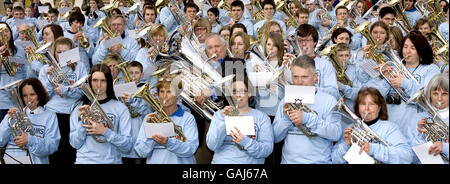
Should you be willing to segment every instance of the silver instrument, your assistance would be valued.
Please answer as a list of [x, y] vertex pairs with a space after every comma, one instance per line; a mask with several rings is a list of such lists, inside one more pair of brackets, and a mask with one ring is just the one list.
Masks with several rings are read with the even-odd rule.
[[352, 142], [361, 145], [361, 143], [365, 142], [366, 143], [379, 143], [385, 146], [389, 147], [391, 145], [383, 139], [372, 130], [364, 121], [367, 115], [367, 113], [366, 113], [362, 120], [360, 117], [359, 117], [353, 112], [350, 109], [343, 101], [344, 97], [341, 97], [341, 98], [334, 107], [334, 110], [338, 111], [339, 113], [353, 121], [354, 125], [352, 129], [351, 136], [352, 134]]
[[328, 43], [331, 39], [333, 32], [337, 29], [341, 27], [337, 22], [332, 28], [328, 30], [325, 34], [318, 42], [314, 50], [317, 54], [318, 53], [324, 49], [327, 45]]
[[[315, 116], [318, 116], [318, 113], [310, 108], [305, 104], [303, 104], [301, 99], [297, 99], [296, 98], [295, 103], [287, 103], [290, 109], [293, 110], [297, 111], [297, 110], [305, 112], [311, 113]], [[299, 129], [299, 130], [303, 132], [307, 137], [311, 138], [317, 136], [317, 134], [316, 133], [312, 133], [309, 127], [307, 127], [303, 124], [295, 126]]]
[[53, 43], [51, 42], [49, 42], [36, 50], [36, 53], [39, 53], [43, 55], [49, 62], [49, 66], [53, 66], [54, 67], [50, 74], [48, 75], [47, 76], [48, 79], [52, 86], [56, 88], [57, 87], [59, 83], [68, 84], [69, 84], [68, 80], [65, 74], [62, 70], [62, 69], [56, 60], [51, 53], [48, 47]]
[[[94, 95], [94, 94], [89, 84], [90, 83], [86, 83], [90, 75], [89, 74], [77, 81], [76, 83], [71, 86], [71, 88], [75, 88], [76, 87], [80, 88], [86, 97], [90, 100], [91, 104], [89, 107], [84, 110], [80, 116], [80, 119], [87, 124], [91, 124], [88, 120], [94, 121], [92, 122], [97, 123], [103, 124], [106, 123], [107, 128], [112, 129], [110, 130], [114, 131], [114, 126], [112, 122], [103, 110], [100, 105], [97, 99], [98, 94], [98, 90], [96, 95]], [[102, 138], [101, 135], [92, 135], [93, 139], [97, 142], [100, 143], [104, 143], [107, 141], [106, 138]]]
[[328, 4], [327, 6], [324, 6], [323, 2], [320, 0], [318, 0], [317, 5], [318, 3], [318, 8], [323, 11], [321, 12], [323, 13], [317, 12], [321, 14], [318, 15], [320, 20], [323, 21], [323, 20], [327, 20], [331, 22], [333, 19], [331, 15], [329, 14], [327, 8], [328, 8]]
[[265, 58], [263, 54], [257, 45], [252, 45], [246, 52], [250, 54], [250, 58], [252, 63], [261, 63], [258, 67], [255, 72], [269, 72], [273, 73], [273, 76], [271, 80], [266, 84], [266, 88], [270, 88], [269, 87], [272, 81], [278, 80], [278, 85], [283, 88], [287, 85], [287, 82], [281, 78], [279, 77], [283, 74], [283, 70], [277, 70], [268, 60], [269, 57], [271, 53], [269, 52]]

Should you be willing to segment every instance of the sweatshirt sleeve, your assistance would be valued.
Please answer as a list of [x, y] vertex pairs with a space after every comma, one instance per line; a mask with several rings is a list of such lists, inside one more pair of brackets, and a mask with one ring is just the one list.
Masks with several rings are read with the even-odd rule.
[[332, 151], [331, 157], [332, 159], [332, 163], [335, 164], [346, 164], [347, 162], [343, 157], [347, 152], [349, 150], [350, 146], [348, 146], [345, 142], [343, 135], [340, 140], [333, 146]]
[[224, 117], [222, 113], [222, 110], [218, 110], [213, 116], [212, 121], [211, 119], [211, 124], [207, 133], [206, 139], [206, 143], [209, 149], [213, 150], [211, 151], [215, 151], [217, 150], [222, 146], [226, 136], [226, 129], [224, 119]]
[[28, 146], [31, 153], [33, 154], [41, 157], [50, 155], [54, 153], [58, 148], [60, 139], [60, 132], [58, 126], [58, 122], [57, 117], [55, 113], [51, 113], [51, 114], [45, 121], [47, 122], [47, 126], [46, 126], [44, 138], [37, 137], [33, 136], [29, 136], [28, 139]]
[[127, 153], [132, 149], [133, 143], [132, 145], [131, 128], [130, 115], [127, 109], [123, 106], [125, 108], [120, 108], [120, 112], [118, 121], [117, 121], [119, 124], [118, 128], [120, 129], [116, 131], [112, 131], [111, 129], [107, 128], [105, 133], [104, 134], [104, 135], [108, 142], [115, 146], [123, 153]]
[[257, 138], [257, 140], [252, 139], [248, 136], [244, 136], [244, 138], [239, 144], [243, 146], [247, 153], [251, 156], [255, 158], [265, 158], [271, 154], [273, 150], [273, 131], [271, 126], [269, 117], [261, 112], [259, 119], [254, 118], [259, 122], [261, 122], [261, 126], [258, 131], [257, 134], [259, 138]]
[[8, 115], [5, 115], [5, 116], [1, 123], [0, 124], [0, 147], [2, 147], [6, 145], [9, 141], [11, 137], [12, 133], [11, 135], [10, 127], [8, 125]]
[[393, 164], [408, 164], [412, 163], [413, 159], [413, 153], [411, 148], [406, 139], [403, 135], [398, 127], [391, 123], [390, 123], [388, 128], [385, 129], [385, 131], [388, 131], [386, 135], [385, 139], [391, 146], [385, 146], [381, 144], [377, 143], [370, 143], [370, 155], [375, 159], [384, 163]]
[[168, 139], [168, 141], [166, 144], [168, 150], [174, 153], [179, 157], [192, 157], [196, 151], [199, 144], [198, 137], [198, 133], [197, 126], [195, 120], [193, 116], [189, 114], [190, 116], [183, 118], [184, 122], [183, 123], [184, 125], [182, 131], [187, 140], [184, 142], [172, 137]]
[[70, 119], [70, 135], [69, 133], [70, 138], [69, 141], [71, 146], [78, 150], [79, 149], [81, 148], [86, 141], [87, 133], [86, 129], [83, 127], [82, 126], [83, 122], [80, 119], [78, 115], [78, 110], [79, 106], [78, 106], [71, 112]]
[[273, 130], [274, 142], [276, 143], [280, 142], [286, 138], [289, 127], [290, 128], [295, 125], [290, 121], [290, 120], [288, 116], [286, 116], [283, 112], [284, 98], [280, 103], [278, 107], [278, 109], [275, 116], [274, 122], [272, 125]]
[[138, 155], [142, 158], [148, 158], [152, 152], [154, 147], [156, 144], [154, 140], [146, 137], [144, 129], [144, 124], [148, 122], [146, 122], [146, 117], [145, 117], [141, 125], [141, 127], [139, 131], [137, 139], [134, 145], [134, 148]]

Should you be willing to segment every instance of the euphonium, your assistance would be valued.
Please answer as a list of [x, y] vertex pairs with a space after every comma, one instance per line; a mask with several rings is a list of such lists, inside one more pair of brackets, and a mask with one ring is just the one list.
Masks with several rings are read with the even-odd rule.
[[284, 12], [287, 16], [289, 18], [285, 18], [284, 21], [287, 29], [288, 28], [291, 26], [297, 28], [299, 26], [297, 20], [294, 15], [292, 15], [288, 8], [287, 2], [279, 0], [276, 0], [274, 1], [275, 5], [275, 11], [279, 11]]
[[173, 123], [174, 125], [175, 132], [177, 133], [180, 138], [181, 143], [182, 142], [186, 142], [186, 138], [183, 134], [181, 130], [170, 118], [163, 109], [161, 104], [160, 101], [150, 94], [149, 82], [148, 84], [148, 82], [140, 88], [138, 90], [135, 94], [133, 94], [132, 98], [136, 97], [141, 98], [149, 104], [156, 112], [157, 113], [154, 119], [151, 120], [153, 121], [148, 123]]
[[447, 44], [443, 46], [437, 50], [435, 54], [441, 57], [443, 61], [442, 60], [443, 64], [440, 67], [441, 74], [442, 73], [444, 73], [443, 69], [449, 64], [449, 44]]
[[346, 69], [342, 66], [341, 62], [337, 59], [336, 48], [336, 43], [325, 48], [320, 54], [320, 56], [322, 56], [326, 55], [330, 60], [334, 67], [336, 71], [336, 77], [339, 82], [348, 86], [352, 87], [352, 82], [346, 74], [345, 71]]
[[[29, 102], [25, 108], [19, 93], [18, 86], [18, 84], [23, 80], [17, 80], [1, 88], [0, 89], [0, 90], [4, 90], [2, 89], [8, 90], [13, 102], [18, 109], [19, 110], [15, 111], [12, 115], [12, 118], [8, 118], [8, 124], [11, 130], [12, 136], [16, 137], [21, 135], [20, 130], [21, 128], [24, 132], [28, 132], [31, 134], [29, 135], [34, 135], [32, 124], [30, 120], [26, 114], [25, 109], [26, 108], [29, 107], [30, 103]], [[28, 148], [26, 147], [22, 147], [20, 148], [25, 150]]]
[[[123, 80], [128, 83], [128, 82], [132, 82], [132, 80], [129, 74], [127, 67], [128, 61], [126, 61], [114, 66], [117, 68], [122, 71], [123, 76]], [[130, 115], [130, 117], [135, 118], [139, 116], [141, 115], [137, 112], [136, 113], [134, 107], [129, 104], [129, 102], [125, 102], [123, 98], [121, 97], [119, 97], [119, 101], [120, 101], [125, 104], [129, 111]], [[121, 77], [116, 77], [118, 78], [114, 79], [113, 84], [116, 84], [117, 82]]]
[[[403, 63], [401, 59], [397, 57], [393, 49], [388, 46], [385, 46], [383, 53], [391, 60], [381, 65], [379, 69], [381, 75], [382, 75], [395, 91], [395, 92], [399, 94], [400, 98], [405, 102], [407, 101], [409, 97], [407, 93], [402, 90], [404, 89], [400, 88], [394, 88], [390, 82], [389, 81], [390, 78], [392, 78], [393, 74], [397, 74], [403, 76], [403, 78], [409, 79], [413, 81], [416, 85], [419, 85], [419, 81], [412, 75]], [[389, 65], [392, 67], [392, 71], [388, 72], [390, 76], [385, 76], [383, 68]], [[406, 59], [409, 56], [405, 56]]]
[[390, 146], [390, 144], [383, 139], [372, 130], [364, 121], [367, 115], [367, 112], [363, 119], [359, 117], [353, 112], [350, 109], [343, 101], [343, 97], [341, 97], [341, 98], [334, 107], [333, 110], [337, 111], [346, 117], [353, 121], [354, 125], [351, 132], [352, 138], [352, 142], [355, 143], [360, 144], [364, 142], [369, 143], [379, 143], [385, 146]]
[[[8, 56], [10, 56], [9, 48], [8, 43], [6, 40], [4, 40], [3, 36], [0, 36], [0, 46], [6, 45], [5, 46], [5, 52], [1, 55], [0, 56], [0, 61], [1, 61], [3, 65], [3, 69], [6, 71], [9, 76], [15, 76], [15, 75], [17, 72], [18, 67], [16, 63], [12, 62], [10, 62]], [[3, 33], [7, 28], [6, 24], [0, 24], [0, 35], [3, 35]]]
[[[291, 111], [301, 111], [311, 113], [315, 116], [318, 116], [318, 113], [307, 106], [308, 105], [303, 104], [301, 99], [296, 99], [296, 102], [294, 103], [286, 103]], [[311, 132], [310, 128], [307, 127], [303, 124], [295, 126], [308, 137], [314, 137], [318, 135], [316, 134]]]
[[328, 9], [328, 3], [324, 8], [324, 5], [322, 1], [320, 0], [318, 2], [318, 8], [320, 9], [318, 13], [319, 19], [322, 21], [327, 20], [331, 22], [333, 20], [332, 16], [328, 13], [327, 7]]
[[36, 49], [36, 53], [40, 53], [41, 54], [48, 60], [49, 64], [49, 66], [53, 66], [54, 67], [51, 71], [51, 72], [47, 77], [52, 86], [56, 88], [58, 85], [58, 84], [62, 82], [62, 83], [69, 84], [68, 80], [65, 74], [62, 70], [60, 66], [54, 57], [50, 52], [48, 48], [52, 43], [53, 42], [49, 42], [37, 50]]
[[[75, 87], [79, 87], [89, 100], [92, 104], [85, 109], [84, 109], [80, 116], [80, 119], [85, 123], [90, 124], [91, 122], [89, 120], [93, 121], [94, 123], [98, 123], [105, 124], [106, 122], [106, 127], [114, 131], [114, 126], [112, 122], [107, 115], [103, 110], [100, 105], [97, 99], [98, 95], [98, 91], [97, 90], [97, 95], [94, 95], [94, 94], [89, 84], [90, 83], [86, 83], [86, 80], [88, 80], [90, 75], [89, 74], [79, 80], [73, 85], [72, 84], [71, 88]], [[106, 138], [102, 138], [101, 135], [92, 135], [92, 137], [96, 142], [100, 143], [104, 143], [107, 141]]]
[[80, 27], [79, 30], [81, 33], [82, 37], [79, 41], [79, 46], [83, 48], [87, 48], [91, 45], [90, 44], [88, 40], [84, 34], [84, 31], [82, 27]]
[[431, 42], [433, 42], [429, 44], [432, 46], [436, 46], [438, 45], [442, 47], [443, 46], [448, 44], [448, 43], [437, 28], [435, 27], [437, 26], [433, 26], [428, 34], [431, 38]]

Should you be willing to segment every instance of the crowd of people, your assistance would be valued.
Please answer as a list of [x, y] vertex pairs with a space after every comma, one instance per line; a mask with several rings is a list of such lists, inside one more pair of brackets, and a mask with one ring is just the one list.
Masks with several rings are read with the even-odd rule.
[[[35, 0], [28, 5], [22, 0], [14, 0], [0, 19], [0, 162], [26, 156], [32, 164], [345, 164], [350, 162], [345, 156], [352, 147], [373, 158], [375, 163], [394, 164], [422, 164], [413, 148], [430, 142], [428, 154], [441, 157], [444, 163], [448, 164], [449, 80], [448, 76], [449, 6], [447, 0], [176, 0], [114, 0], [108, 4], [100, 0], [84, 0], [82, 7], [73, 6], [74, 1], [66, 0], [55, 1], [55, 6]], [[287, 85], [313, 87], [314, 104], [287, 102]], [[227, 128], [230, 116], [252, 116], [255, 135], [246, 135], [238, 127]], [[175, 136], [165, 136], [157, 133], [149, 136], [145, 124], [169, 122], [174, 125]], [[117, 94], [116, 86], [130, 82], [139, 90], [133, 94], [127, 93]], [[261, 86], [253, 76], [261, 71], [271, 79]]]

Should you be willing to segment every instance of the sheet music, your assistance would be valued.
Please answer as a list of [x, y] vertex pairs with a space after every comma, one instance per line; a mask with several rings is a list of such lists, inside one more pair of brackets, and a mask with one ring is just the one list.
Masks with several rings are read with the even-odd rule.
[[372, 60], [370, 59], [371, 60], [367, 60], [360, 65], [360, 66], [371, 78], [375, 78], [375, 77], [379, 76], [379, 71], [374, 70], [373, 68], [378, 66], [378, 64]]
[[230, 135], [232, 129], [235, 133], [236, 132], [235, 127], [237, 127], [242, 134], [245, 135], [255, 135], [254, 119], [253, 116], [225, 116], [225, 120], [226, 130], [227, 135]]
[[424, 164], [444, 164], [444, 162], [441, 156], [440, 155], [434, 156], [434, 154], [429, 155], [431, 154], [428, 153], [429, 148], [434, 144], [430, 141], [429, 142], [419, 145], [412, 147], [412, 148], [414, 152], [417, 156], [423, 165]]

